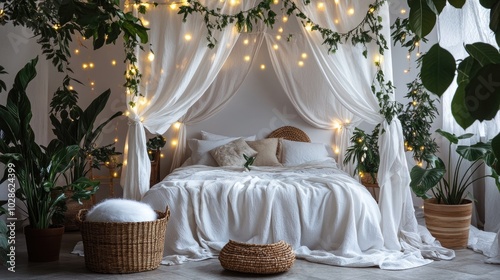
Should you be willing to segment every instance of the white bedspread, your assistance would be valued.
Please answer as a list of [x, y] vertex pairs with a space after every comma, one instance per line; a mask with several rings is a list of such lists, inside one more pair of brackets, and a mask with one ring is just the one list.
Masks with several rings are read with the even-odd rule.
[[146, 193], [143, 200], [162, 212], [168, 204], [171, 210], [171, 217], [167, 227], [164, 264], [178, 264], [186, 261], [207, 259], [215, 257], [229, 239], [244, 242], [262, 244], [284, 240], [292, 245], [298, 257], [314, 262], [343, 266], [356, 267], [378, 266], [383, 269], [405, 269], [423, 265], [432, 261], [423, 258], [418, 250], [409, 250], [405, 252], [386, 250], [384, 246], [384, 242], [380, 227], [380, 211], [376, 202], [365, 188], [349, 176], [336, 168], [334, 162], [327, 161], [290, 168], [276, 167], [253, 167], [249, 173], [240, 168], [228, 168], [200, 166], [190, 166], [177, 169], [163, 181]]

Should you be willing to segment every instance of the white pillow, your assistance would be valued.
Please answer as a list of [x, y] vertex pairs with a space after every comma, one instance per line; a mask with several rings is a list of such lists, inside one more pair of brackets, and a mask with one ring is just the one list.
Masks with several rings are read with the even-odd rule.
[[296, 142], [297, 141], [282, 140], [282, 164], [285, 166], [294, 166], [313, 161], [321, 161], [325, 160], [330, 159], [329, 154], [324, 144], [320, 143]]
[[196, 165], [218, 166], [218, 165], [214, 158], [210, 154], [210, 150], [214, 149], [218, 147], [226, 144], [230, 142], [239, 139], [237, 138], [226, 138], [219, 140], [204, 140], [192, 139], [188, 140], [188, 145], [191, 150], [191, 164]]
[[247, 141], [255, 141], [256, 137], [256, 135], [254, 135], [246, 137], [232, 137], [215, 134], [207, 132], [202, 130], [201, 132], [201, 136], [202, 140], [220, 140], [230, 138], [236, 139], [237, 138], [243, 138]]

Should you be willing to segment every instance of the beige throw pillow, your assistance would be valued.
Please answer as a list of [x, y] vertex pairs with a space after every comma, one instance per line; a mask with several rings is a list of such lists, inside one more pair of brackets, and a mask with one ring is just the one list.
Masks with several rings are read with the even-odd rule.
[[209, 152], [219, 165], [220, 166], [239, 166], [243, 167], [246, 162], [242, 154], [249, 156], [253, 156], [257, 155], [257, 151], [253, 149], [246, 143], [244, 139], [240, 138], [224, 145], [216, 148]]
[[253, 164], [255, 166], [282, 166], [277, 157], [277, 152], [279, 140], [278, 138], [270, 138], [268, 139], [264, 139], [256, 141], [247, 141], [247, 144], [253, 149], [258, 152], [255, 160]]

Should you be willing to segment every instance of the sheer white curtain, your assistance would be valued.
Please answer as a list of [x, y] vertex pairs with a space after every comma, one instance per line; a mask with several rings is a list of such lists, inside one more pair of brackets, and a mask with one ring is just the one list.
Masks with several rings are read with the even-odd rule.
[[[130, 124], [126, 140], [124, 155], [125, 159], [122, 177], [122, 183], [124, 190], [124, 198], [140, 200], [143, 195], [149, 188], [150, 163], [147, 155], [145, 129], [157, 134], [163, 134], [170, 126], [184, 115], [187, 111], [202, 95], [207, 89], [215, 78], [229, 55], [240, 34], [233, 28], [226, 28], [222, 31], [214, 33], [218, 43], [214, 49], [209, 49], [205, 38], [207, 34], [203, 17], [193, 14], [188, 21], [183, 23], [181, 15], [177, 15], [177, 11], [166, 5], [161, 5], [149, 11], [144, 17], [150, 22], [149, 40], [155, 53], [155, 58], [152, 62], [147, 59], [149, 53], [138, 50], [139, 59], [138, 64], [142, 77], [140, 92], [144, 97], [134, 100], [132, 96], [128, 95], [128, 101], [136, 101], [136, 106], [128, 108]], [[224, 13], [230, 13], [253, 6], [254, 1], [246, 1], [240, 5], [234, 5], [228, 2], [210, 1], [210, 4], [219, 5]]]
[[[377, 47], [372, 44], [368, 50], [368, 60], [361, 55], [362, 51], [361, 47], [353, 47], [349, 44], [340, 45], [335, 55], [330, 55], [326, 52], [321, 35], [317, 32], [310, 32], [304, 29], [303, 33], [308, 42], [314, 58], [320, 66], [324, 77], [329, 83], [331, 91], [342, 105], [357, 116], [370, 123], [375, 124], [381, 123], [383, 132], [379, 137], [380, 163], [378, 177], [380, 188], [380, 194], [379, 205], [382, 217], [381, 226], [385, 239], [385, 248], [398, 250], [405, 249], [411, 251], [420, 250], [422, 254], [429, 256], [447, 258], [453, 255], [453, 251], [446, 251], [436, 252], [440, 249], [425, 245], [418, 232], [409, 185], [410, 179], [404, 151], [404, 143], [401, 124], [396, 117], [389, 124], [379, 112], [380, 108], [377, 100], [370, 88], [376, 73], [374, 60], [380, 61], [387, 80], [392, 80], [392, 65], [390, 50], [386, 50], [384, 57], [379, 57], [376, 51]], [[304, 5], [302, 1], [296, 1], [297, 6], [316, 22], [325, 27], [343, 32], [357, 26], [368, 10], [368, 3], [364, 1], [346, 1], [326, 2], [322, 6], [310, 5]], [[389, 8], [387, 4], [381, 8], [380, 13], [384, 21], [382, 32], [386, 39], [390, 38]]]
[[[294, 34], [290, 42], [282, 39], [275, 34], [266, 34], [266, 43], [272, 64], [279, 81], [294, 107], [302, 118], [307, 122], [313, 126], [321, 129], [332, 130], [336, 130], [334, 150], [338, 157], [338, 162], [341, 163], [353, 132], [352, 127], [358, 125], [361, 119], [350, 112], [339, 102], [338, 102], [333, 94], [327, 80], [323, 77], [321, 70], [317, 62], [312, 56], [313, 54], [302, 34]], [[352, 165], [348, 165], [345, 170], [352, 174]]]
[[[476, 42], [485, 42], [497, 47], [494, 35], [489, 27], [490, 17], [490, 11], [482, 7], [478, 1], [467, 1], [462, 9], [456, 9], [447, 5], [441, 14], [438, 27], [438, 33], [440, 45], [450, 51], [456, 59], [463, 59], [468, 55], [464, 48], [464, 44], [468, 44]], [[477, 121], [465, 131], [455, 122], [451, 110], [451, 102], [458, 85], [454, 82], [447, 90], [442, 98], [443, 114], [443, 129], [458, 135], [467, 132], [476, 134], [469, 142], [471, 144], [480, 141], [487, 141], [493, 138], [496, 134], [500, 132], [500, 117], [497, 115], [492, 121], [486, 121], [481, 123]], [[492, 180], [486, 180], [484, 189], [485, 217], [484, 229], [488, 231], [497, 232], [500, 237], [500, 197], [500, 193]], [[452, 157], [455, 163], [457, 159], [457, 155], [453, 152]], [[476, 197], [482, 194], [475, 192]], [[467, 141], [462, 140], [461, 143], [466, 144]], [[500, 254], [500, 246], [497, 250]]]
[[[485, 42], [497, 47], [494, 35], [489, 28], [490, 13], [476, 1], [467, 1], [462, 9], [456, 9], [447, 7], [443, 11], [440, 18], [438, 32], [440, 45], [448, 50], [454, 55], [455, 59], [463, 59], [468, 55], [464, 48], [464, 44], [468, 44], [476, 42]], [[487, 141], [493, 138], [500, 130], [500, 119], [497, 115], [493, 120], [481, 123], [477, 121], [465, 131], [456, 123], [452, 115], [451, 108], [451, 102], [458, 85], [454, 82], [448, 89], [442, 98], [443, 112], [443, 129], [456, 134], [462, 134], [466, 132], [474, 133], [475, 137], [471, 139], [470, 143], [475, 143], [479, 141]], [[496, 231], [500, 230], [500, 197], [500, 193], [493, 182], [487, 180], [485, 188], [485, 230]], [[457, 155], [453, 152], [454, 161], [456, 162]], [[461, 141], [462, 144], [467, 141]]]
[[180, 125], [178, 133], [178, 144], [174, 152], [171, 171], [180, 166], [185, 158], [186, 144], [186, 126], [200, 122], [207, 119], [221, 111], [238, 90], [245, 79], [252, 65], [257, 52], [259, 51], [263, 40], [263, 33], [242, 33], [239, 37], [238, 41], [232, 51], [216, 78], [211, 85], [203, 95], [187, 112], [180, 120]]

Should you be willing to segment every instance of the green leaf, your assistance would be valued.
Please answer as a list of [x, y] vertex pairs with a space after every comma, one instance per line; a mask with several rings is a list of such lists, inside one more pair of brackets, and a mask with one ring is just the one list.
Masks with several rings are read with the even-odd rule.
[[424, 86], [430, 91], [440, 96], [443, 94], [452, 82], [455, 76], [455, 72], [456, 66], [454, 56], [445, 49], [439, 46], [439, 44], [435, 44], [422, 58], [421, 79]]
[[488, 64], [479, 70], [466, 87], [465, 90], [465, 102], [467, 109], [471, 116], [480, 121], [493, 119], [496, 115], [500, 106], [500, 64]]
[[431, 32], [434, 27], [436, 20], [436, 15], [427, 4], [426, 0], [414, 0], [409, 3], [410, 5], [409, 24], [412, 31], [421, 38], [423, 38]]
[[410, 173], [411, 183], [410, 181], [410, 186], [415, 193], [418, 197], [427, 198], [426, 193], [435, 186], [436, 186], [443, 177], [446, 171], [444, 164], [441, 159], [438, 158], [439, 162], [438, 166], [433, 168], [424, 169], [417, 165], [413, 167]]
[[479, 145], [475, 145], [467, 146], [459, 145], [456, 150], [457, 153], [466, 159], [472, 162], [484, 158], [488, 152], [488, 150], [481, 144]]
[[450, 142], [454, 144], [457, 144], [459, 139], [456, 135], [442, 130], [441, 129], [437, 129], [436, 132], [447, 139]]
[[462, 8], [466, 1], [467, 0], [448, 0], [449, 3], [456, 8]]
[[474, 76], [481, 67], [481, 66], [477, 60], [470, 56], [469, 56], [463, 60], [462, 61], [458, 66], [457, 71], [457, 77], [456, 81], [459, 86], [462, 83], [469, 83], [470, 79]]
[[437, 15], [439, 15], [442, 11], [446, 5], [446, 0], [426, 0], [427, 4], [432, 11]]
[[498, 1], [491, 9], [490, 12], [490, 21], [489, 26], [492, 31], [496, 33], [498, 33], [500, 25], [500, 5]]
[[458, 87], [453, 97], [451, 104], [452, 114], [456, 122], [464, 129], [470, 127], [475, 121], [475, 117], [474, 119], [467, 110], [465, 103], [465, 89], [466, 83], [461, 83]]
[[472, 57], [478, 61], [481, 66], [484, 66], [488, 64], [500, 63], [500, 55], [499, 50], [487, 43], [477, 42], [477, 43], [465, 45], [465, 49], [470, 55]]
[[491, 9], [497, 2], [498, 4], [498, 0], [479, 0], [480, 4], [484, 7], [488, 9]]

